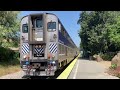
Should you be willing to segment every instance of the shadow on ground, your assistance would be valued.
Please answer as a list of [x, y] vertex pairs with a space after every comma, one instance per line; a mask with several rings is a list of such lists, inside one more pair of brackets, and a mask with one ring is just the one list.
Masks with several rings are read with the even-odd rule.
[[91, 60], [88, 58], [78, 57], [79, 60]]

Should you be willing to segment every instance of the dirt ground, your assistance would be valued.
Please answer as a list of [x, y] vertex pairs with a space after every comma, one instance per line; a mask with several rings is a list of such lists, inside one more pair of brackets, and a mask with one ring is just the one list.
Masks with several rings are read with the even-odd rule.
[[100, 61], [102, 62], [97, 62], [102, 65], [107, 69], [109, 69], [109, 68], [111, 65], [111, 61]]
[[111, 61], [100, 61], [102, 62], [98, 62], [106, 68], [106, 72], [104, 72], [110, 75], [115, 76], [119, 78], [120, 78], [120, 71], [108, 68], [111, 66]]

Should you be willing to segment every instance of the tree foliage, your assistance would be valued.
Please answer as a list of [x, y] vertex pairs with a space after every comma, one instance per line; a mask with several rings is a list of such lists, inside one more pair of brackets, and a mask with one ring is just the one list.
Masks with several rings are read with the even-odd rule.
[[79, 35], [81, 39], [81, 46], [83, 49], [85, 53], [85, 55], [92, 55], [101, 53], [114, 52], [119, 51], [120, 49], [120, 12], [116, 11], [88, 11], [90, 12], [86, 11], [82, 11], [84, 12], [81, 12], [78, 22], [79, 25], [80, 23], [81, 28], [79, 34]]
[[16, 62], [17, 59], [18, 61], [18, 52], [12, 51], [14, 50], [9, 49], [9, 47], [18, 47], [19, 41], [19, 37], [18, 33], [19, 29], [20, 21], [18, 18], [18, 16], [20, 12], [18, 11], [0, 11], [0, 62], [4, 61], [3, 62], [7, 61], [5, 62], [9, 63], [13, 63], [10, 61]]
[[19, 23], [18, 14], [21, 12], [17, 11], [0, 11], [0, 46], [5, 47], [11, 46], [10, 45], [11, 42], [14, 47], [15, 43], [17, 46], [18, 42], [18, 37], [17, 33], [19, 29]]

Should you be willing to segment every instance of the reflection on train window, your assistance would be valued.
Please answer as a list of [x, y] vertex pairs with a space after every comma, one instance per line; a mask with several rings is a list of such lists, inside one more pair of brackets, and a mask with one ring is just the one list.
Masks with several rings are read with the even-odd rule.
[[65, 49], [63, 45], [62, 46], [62, 54], [66, 53], [64, 51]]
[[66, 50], [65, 46], [60, 44], [59, 45], [59, 54], [66, 54], [67, 53]]
[[43, 24], [41, 19], [36, 19], [36, 27], [39, 28], [43, 27]]
[[65, 54], [67, 57], [67, 47], [65, 47]]
[[56, 28], [56, 22], [48, 22], [47, 27], [49, 31], [54, 31]]
[[64, 30], [63, 25], [61, 28], [61, 32], [64, 37]]
[[64, 32], [65, 39], [67, 36], [67, 35], [65, 31]]
[[61, 54], [61, 44], [59, 44], [59, 54]]
[[63, 54], [63, 45], [61, 45], [61, 54]]
[[59, 30], [61, 33], [61, 24], [59, 22]]
[[22, 27], [22, 32], [24, 33], [28, 33], [28, 25], [27, 24], [23, 24]]

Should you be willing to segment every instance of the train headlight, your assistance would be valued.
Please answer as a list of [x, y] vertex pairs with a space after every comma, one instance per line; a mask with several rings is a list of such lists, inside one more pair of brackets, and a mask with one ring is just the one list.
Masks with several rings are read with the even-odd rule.
[[56, 55], [52, 55], [52, 60], [54, 60], [55, 56]]
[[29, 60], [29, 55], [25, 55], [22, 57], [26, 60]]
[[24, 55], [23, 57], [25, 60], [26, 56], [26, 55]]
[[55, 57], [55, 55], [52, 55], [52, 57]]

